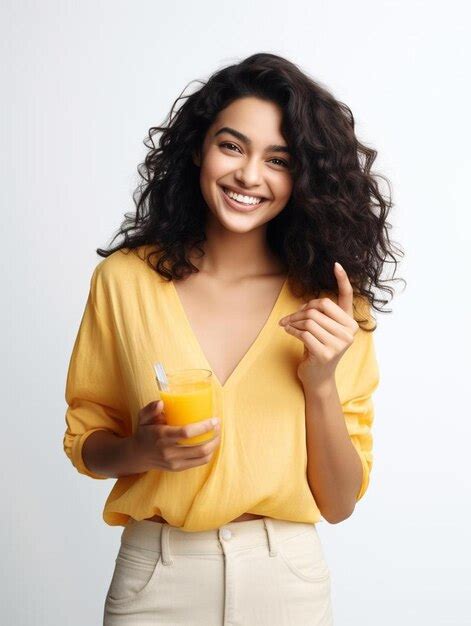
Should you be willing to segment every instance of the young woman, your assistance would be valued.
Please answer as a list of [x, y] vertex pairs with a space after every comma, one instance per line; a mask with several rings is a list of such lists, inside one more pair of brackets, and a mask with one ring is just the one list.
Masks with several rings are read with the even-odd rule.
[[[67, 377], [65, 451], [78, 471], [95, 479], [117, 478], [104, 507], [104, 522], [124, 527], [104, 610], [105, 625], [180, 625], [317, 626], [332, 624], [331, 579], [315, 525], [323, 519], [335, 524], [348, 518], [367, 489], [372, 463], [373, 393], [380, 381], [373, 340], [374, 286], [379, 287], [382, 264], [391, 251], [386, 220], [391, 203], [383, 197], [370, 169], [376, 153], [357, 141], [351, 111], [289, 61], [273, 54], [259, 53], [217, 72], [172, 115], [165, 127], [151, 128], [135, 215], [127, 216], [119, 232], [124, 240], [114, 248], [96, 251], [105, 258], [95, 269]], [[176, 440], [204, 433], [215, 428], [209, 420], [181, 427], [168, 426], [152, 368], [160, 360], [168, 370], [202, 368], [212, 371], [218, 435], [209, 442], [190, 447], [179, 447]], [[161, 131], [158, 147], [151, 138]]]

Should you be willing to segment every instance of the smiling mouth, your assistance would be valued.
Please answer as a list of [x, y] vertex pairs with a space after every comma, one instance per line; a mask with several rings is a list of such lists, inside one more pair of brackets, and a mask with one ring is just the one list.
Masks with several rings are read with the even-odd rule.
[[253, 210], [263, 204], [268, 198], [260, 198], [260, 202], [254, 203], [244, 203], [237, 200], [229, 196], [227, 192], [227, 188], [220, 185], [221, 191], [225, 198], [229, 203], [246, 210]]

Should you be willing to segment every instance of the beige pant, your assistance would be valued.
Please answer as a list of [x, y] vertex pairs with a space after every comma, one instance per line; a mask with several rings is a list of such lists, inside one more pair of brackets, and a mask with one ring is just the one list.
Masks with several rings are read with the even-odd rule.
[[197, 532], [187, 532], [158, 522], [131, 520], [124, 529], [113, 575], [106, 597], [103, 626], [329, 626], [333, 624], [330, 589], [330, 575], [315, 525], [266, 518], [229, 523], [217, 529]]

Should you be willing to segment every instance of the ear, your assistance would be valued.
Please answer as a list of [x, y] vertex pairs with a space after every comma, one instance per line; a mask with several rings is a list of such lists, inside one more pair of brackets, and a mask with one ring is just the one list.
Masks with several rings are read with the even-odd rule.
[[198, 150], [195, 150], [192, 155], [192, 160], [194, 164], [198, 167], [200, 167], [200, 155]]

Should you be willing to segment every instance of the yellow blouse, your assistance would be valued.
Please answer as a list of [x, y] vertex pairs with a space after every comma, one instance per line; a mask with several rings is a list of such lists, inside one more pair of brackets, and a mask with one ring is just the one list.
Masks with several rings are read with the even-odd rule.
[[[213, 372], [215, 415], [221, 418], [221, 441], [208, 464], [177, 472], [158, 470], [117, 478], [104, 504], [103, 519], [109, 526], [125, 525], [130, 518], [140, 520], [160, 514], [172, 525], [189, 532], [218, 528], [246, 512], [292, 521], [314, 523], [323, 519], [308, 485], [304, 391], [295, 371], [304, 351], [302, 342], [277, 324], [280, 318], [297, 310], [305, 301], [294, 297], [286, 280], [274, 306], [258, 336], [225, 383], [221, 385]], [[192, 329], [173, 282], [168, 282], [146, 264], [143, 246], [136, 251], [117, 251], [98, 263], [91, 278], [90, 290], [70, 360], [65, 391], [67, 428], [63, 440], [64, 451], [78, 472], [96, 479], [106, 478], [88, 470], [80, 452], [86, 439], [95, 430], [108, 430], [122, 437], [130, 436], [136, 429], [138, 410], [150, 402], [160, 398], [153, 368], [155, 361], [162, 361], [168, 371], [181, 368], [211, 368]], [[336, 368], [336, 382], [349, 434], [363, 464], [363, 481], [356, 500], [361, 498], [367, 489], [372, 463], [372, 440], [371, 429], [374, 412], [371, 396], [380, 381], [372, 334], [360, 329]], [[368, 303], [361, 311], [370, 312]]]

